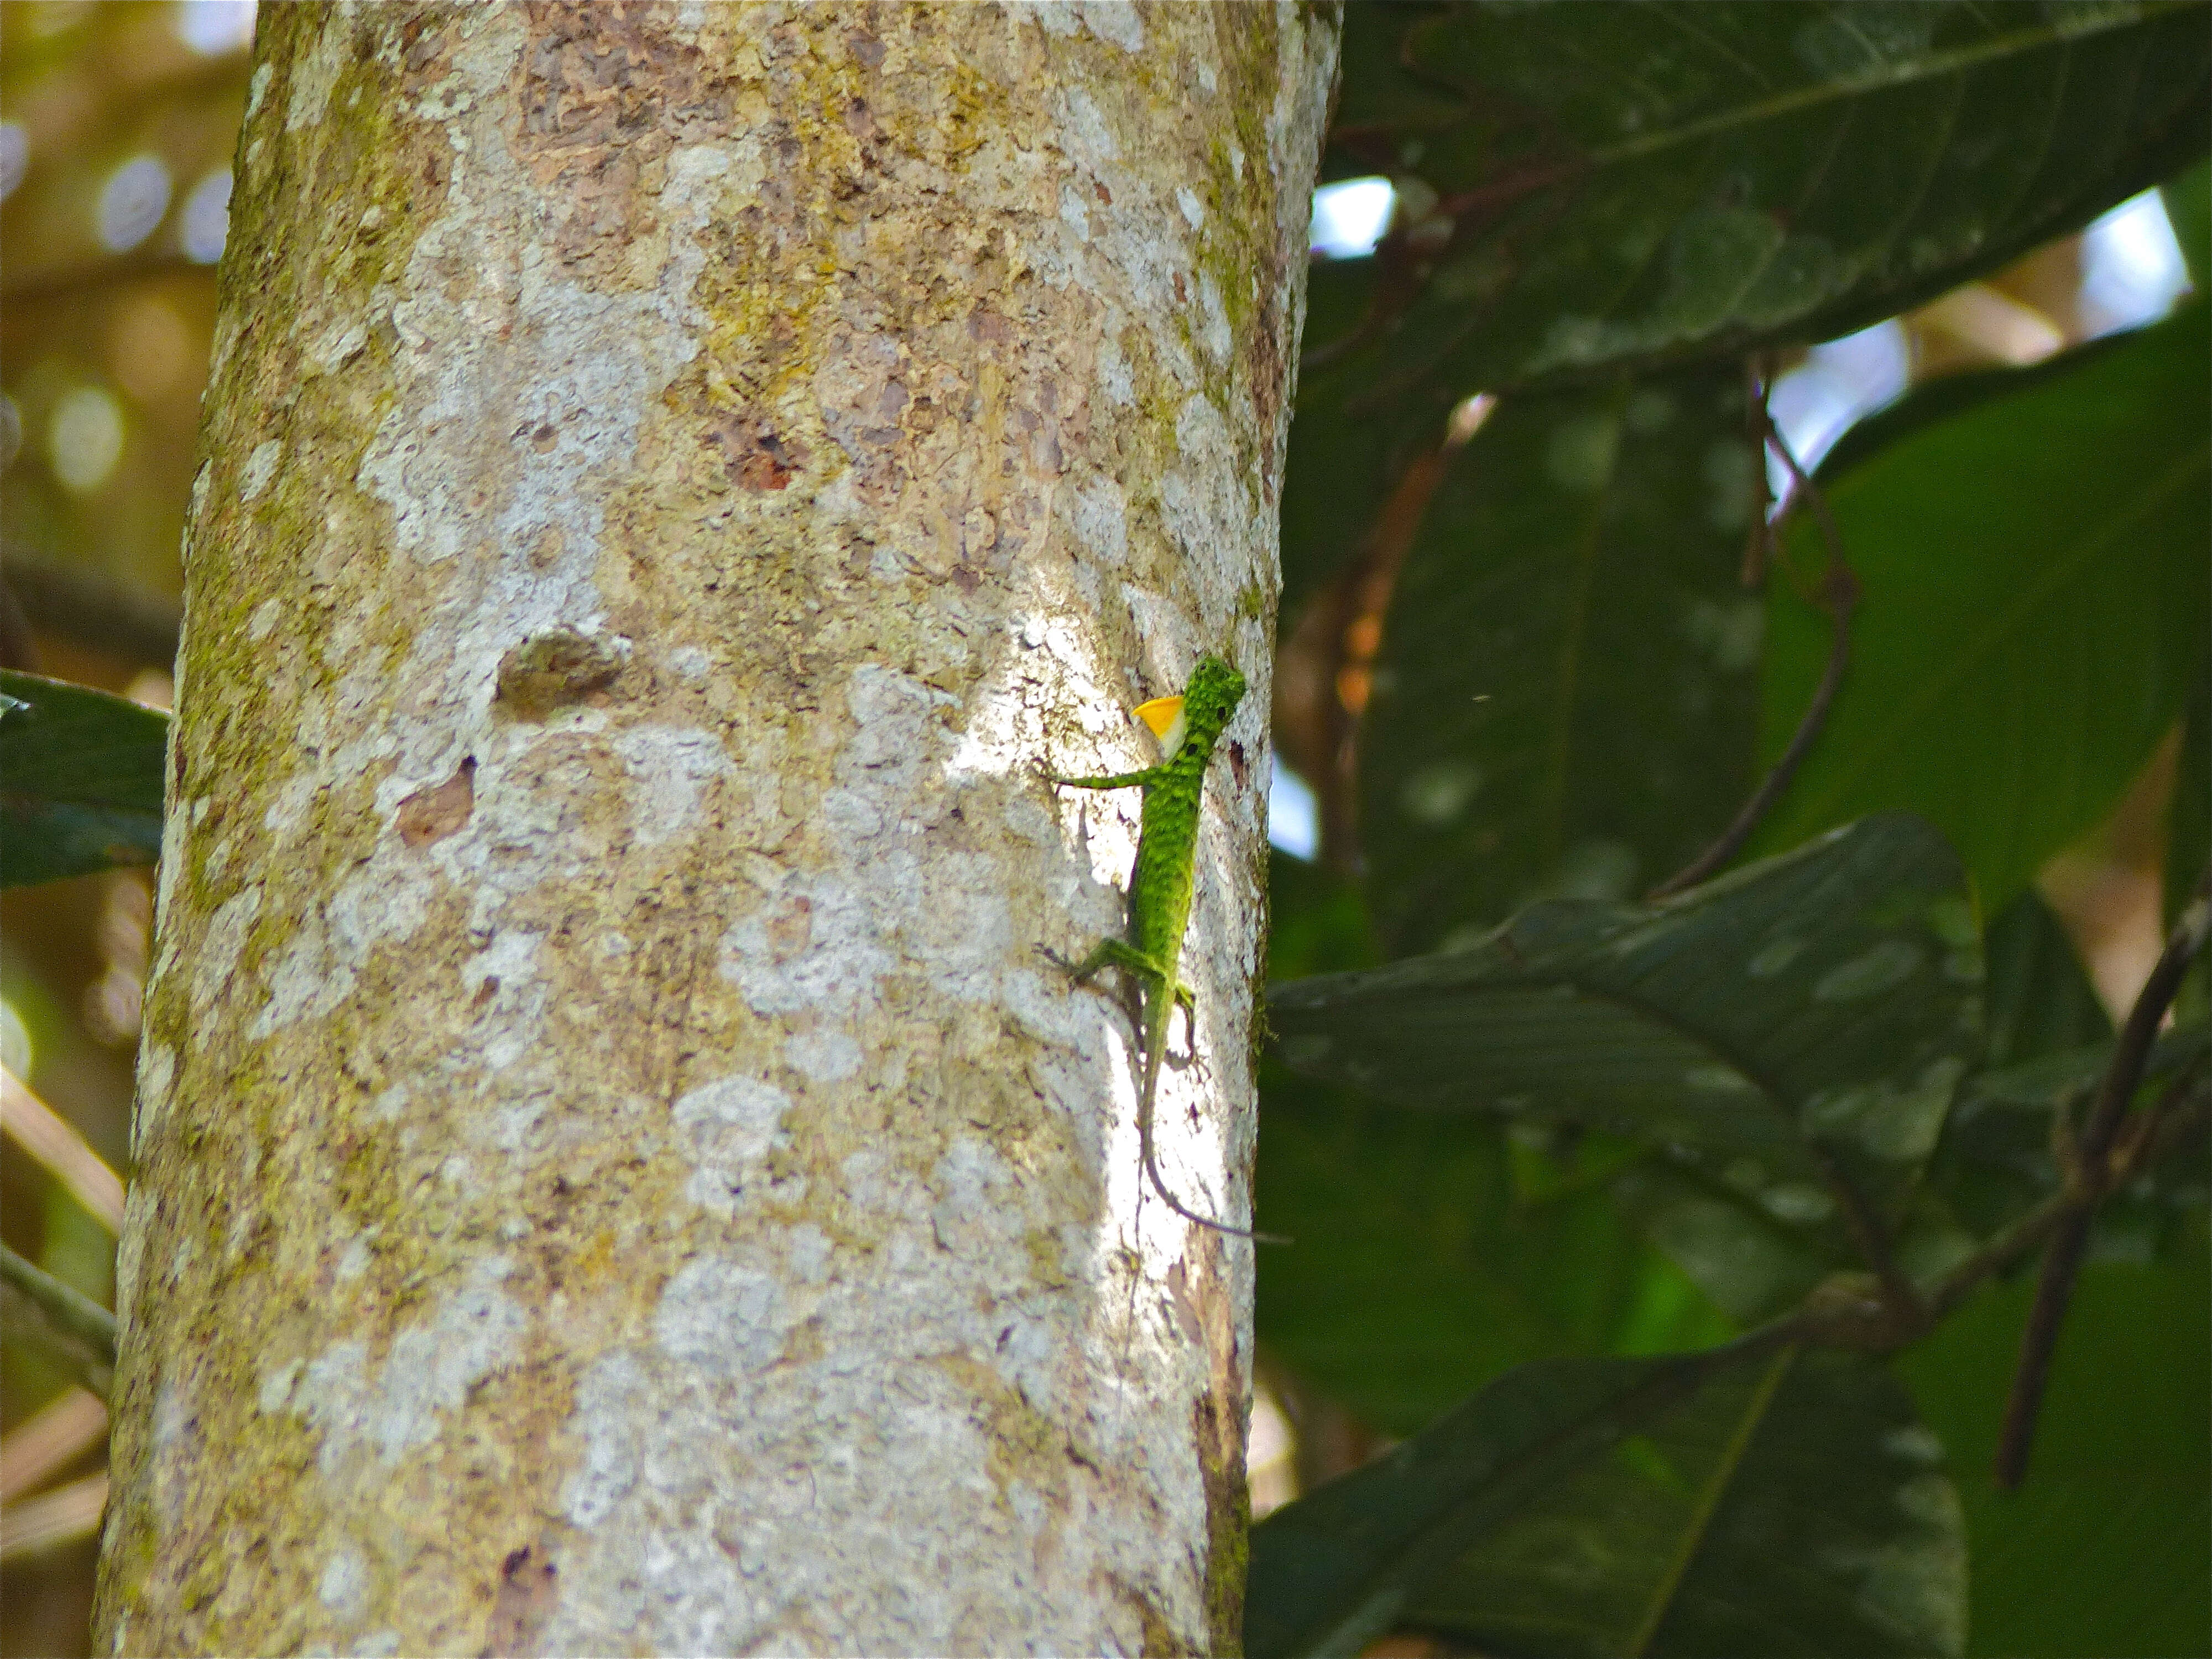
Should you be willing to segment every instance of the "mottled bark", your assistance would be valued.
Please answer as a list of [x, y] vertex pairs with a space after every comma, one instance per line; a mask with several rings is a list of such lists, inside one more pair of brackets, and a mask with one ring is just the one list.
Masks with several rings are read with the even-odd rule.
[[1038, 772], [1146, 760], [1123, 710], [1218, 650], [1255, 682], [1212, 776], [1190, 949], [1197, 1055], [1163, 1085], [1164, 1162], [1189, 1201], [1247, 1214], [1276, 507], [1303, 286], [1305, 217], [1335, 52], [1331, 15], [1302, 5], [264, 7], [189, 538], [182, 689], [120, 1283], [127, 1321], [97, 1639], [113, 1652], [1148, 1651], [1233, 1648], [1241, 1589], [1252, 1252], [1170, 1215], [1140, 1182], [1127, 1022], [1041, 959], [1119, 927], [1135, 798], [1055, 799]]

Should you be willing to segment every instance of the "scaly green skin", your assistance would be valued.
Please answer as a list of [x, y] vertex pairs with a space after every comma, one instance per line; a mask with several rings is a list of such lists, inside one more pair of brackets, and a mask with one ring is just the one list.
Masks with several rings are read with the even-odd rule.
[[1139, 836], [1128, 894], [1128, 937], [1104, 939], [1070, 975], [1076, 982], [1087, 981], [1106, 967], [1118, 967], [1133, 981], [1139, 993], [1145, 1054], [1138, 1121], [1144, 1168], [1153, 1188], [1170, 1209], [1190, 1222], [1224, 1233], [1269, 1242], [1284, 1242], [1195, 1213], [1170, 1194], [1157, 1168], [1153, 1137], [1154, 1103], [1174, 1006], [1180, 1003], [1194, 1016], [1192, 995], [1178, 977], [1180, 955], [1194, 888], [1195, 854], [1204, 778], [1215, 744], [1244, 696], [1247, 683], [1233, 666], [1211, 655], [1200, 659], [1184, 691], [1182, 740], [1175, 752], [1157, 766], [1119, 775], [1050, 778], [1054, 785], [1097, 790], [1136, 787], [1143, 788]]

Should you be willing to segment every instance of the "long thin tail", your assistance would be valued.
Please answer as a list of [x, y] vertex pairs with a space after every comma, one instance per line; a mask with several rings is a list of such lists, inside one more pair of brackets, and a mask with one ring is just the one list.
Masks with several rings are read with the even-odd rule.
[[[1152, 1107], [1157, 1099], [1158, 1075], [1165, 1043], [1164, 1030], [1146, 1053], [1140, 1103], [1139, 1129], [1142, 1159], [1149, 1181], [1159, 1198], [1175, 1213], [1191, 1223], [1230, 1236], [1251, 1239], [1256, 1243], [1286, 1245], [1294, 1243], [1289, 1237], [1242, 1228], [1197, 1213], [1181, 1202], [1170, 1192], [1156, 1164]], [[1172, 1010], [1172, 995], [1167, 1000]]]

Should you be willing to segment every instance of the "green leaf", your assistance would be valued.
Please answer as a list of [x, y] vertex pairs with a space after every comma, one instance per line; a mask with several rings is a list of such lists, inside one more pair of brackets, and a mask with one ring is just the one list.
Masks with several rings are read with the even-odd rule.
[[1749, 789], [1764, 605], [1739, 577], [1759, 480], [1739, 373], [1692, 374], [1507, 401], [1457, 455], [1433, 497], [1395, 593], [1360, 744], [1362, 833], [1377, 924], [1394, 954], [1462, 939], [1537, 898], [1623, 898], [1680, 868], [1729, 822]]
[[2212, 282], [2212, 164], [2200, 163], [2177, 179], [2169, 181], [2160, 191], [2179, 247], [2185, 258], [2192, 286], [2201, 292]]
[[1372, 971], [1308, 978], [1272, 990], [1269, 1008], [1285, 1060], [1304, 1073], [1427, 1109], [1495, 1111], [1529, 1120], [1577, 1123], [1693, 1152], [1803, 1215], [1815, 1209], [1833, 1170], [1885, 1208], [1898, 1202], [1935, 1142], [1955, 1084], [1980, 1051], [1980, 944], [1957, 859], [1924, 823], [1897, 817], [1876, 818], [1655, 907], [1565, 901], [1537, 906], [1468, 949], [1400, 962]]
[[1552, 1361], [1516, 1371], [1386, 1457], [1279, 1510], [1254, 1529], [1245, 1639], [1253, 1656], [1351, 1653], [1395, 1626], [1427, 1629], [1486, 1652], [1533, 1656], [1925, 1655], [1957, 1653], [1964, 1639], [1965, 1563], [1957, 1504], [1935, 1438], [1916, 1423], [1904, 1393], [1863, 1359], [1744, 1346], [1692, 1358], [1646, 1361]]
[[2212, 1447], [2204, 1401], [2212, 1395], [2212, 1284], [2208, 1284], [2203, 1210], [2197, 1208], [2185, 1247], [2152, 1265], [2094, 1258], [2083, 1268], [2057, 1352], [2029, 1474], [2018, 1492], [1999, 1492], [1988, 1475], [2035, 1276], [2027, 1273], [1990, 1289], [1895, 1362], [1929, 1423], [1949, 1449], [1966, 1518], [1972, 1559], [1972, 1654], [1992, 1659], [2091, 1659], [2094, 1656], [2203, 1653], [2212, 1613]]
[[1661, 1151], [1629, 1168], [1616, 1180], [1612, 1191], [1621, 1214], [1651, 1246], [1660, 1250], [1740, 1328], [1750, 1327], [1794, 1307], [1830, 1273], [1855, 1261], [1832, 1228], [1822, 1225], [1832, 1212], [1826, 1194], [1802, 1185], [1772, 1185], [1763, 1170], [1724, 1167], [1714, 1173]]
[[6, 848], [0, 886], [25, 885], [125, 865], [151, 864], [158, 858], [163, 805], [163, 777], [169, 717], [123, 698], [90, 689], [14, 672], [0, 672], [0, 840]]
[[[1929, 1173], [1928, 1184], [1961, 1223], [1978, 1234], [1990, 1235], [2059, 1188], [2061, 1177], [2051, 1149], [2054, 1113], [2070, 1109], [2076, 1121], [2109, 1067], [2113, 1040], [2108, 1036], [2100, 1042], [2050, 1052], [1974, 1075], [1965, 1083]], [[2178, 1152], [2141, 1174], [2100, 1206], [2100, 1237], [2108, 1247], [2132, 1249], [2145, 1257], [2171, 1247], [2180, 1210], [2204, 1202], [2206, 1173], [2201, 1158]], [[2162, 1033], [2149, 1058], [2136, 1104], [2144, 1107], [2205, 1054], [2212, 1030], [2200, 1021]]]
[[1370, 260], [1317, 263], [1310, 275], [1304, 339], [1309, 343], [1289, 438], [1280, 510], [1280, 562], [1284, 579], [1278, 617], [1287, 632], [1310, 599], [1362, 553], [1376, 528], [1384, 501], [1410, 465], [1441, 441], [1450, 399], [1438, 390], [1409, 397], [1382, 410], [1349, 411], [1346, 400], [1370, 383], [1376, 349], [1361, 348], [1334, 362], [1327, 343], [1343, 342], [1358, 349], [1361, 319], [1377, 293], [1377, 267]]
[[1734, 1333], [1677, 1267], [1638, 1240], [1607, 1193], [1609, 1178], [1636, 1150], [1588, 1135], [1553, 1151], [1514, 1143], [1497, 1123], [1395, 1113], [1293, 1076], [1274, 1063], [1262, 1068], [1258, 1190], [1262, 1227], [1289, 1231], [1301, 1248], [1270, 1253], [1258, 1268], [1256, 1332], [1267, 1350], [1382, 1433], [1412, 1434], [1476, 1388], [1516, 1365], [1559, 1354], [1650, 1353], [1718, 1342]]
[[[1310, 1242], [1311, 1248], [1268, 1253], [1258, 1265], [1257, 1331], [1267, 1351], [1382, 1432], [1411, 1434], [1475, 1389], [1518, 1364], [1563, 1353], [1658, 1352], [1711, 1346], [1735, 1334], [1675, 1268], [1626, 1231], [1605, 1185], [1636, 1149], [1589, 1135], [1549, 1149], [1510, 1143], [1500, 1126], [1486, 1121], [1407, 1116], [1293, 1075], [1271, 1057], [1261, 1067], [1260, 1224]], [[1357, 883], [1279, 853], [1271, 859], [1269, 967], [1273, 977], [1371, 965], [1375, 959]]]
[[2030, 888], [2018, 895], [1987, 929], [1984, 943], [1987, 1043], [1984, 1064], [1994, 1069], [2110, 1040], [2113, 1028], [2075, 947], [2055, 914], [2038, 893]]
[[1410, 23], [1402, 53], [1409, 70], [1462, 100], [1460, 119], [1442, 125], [1432, 97], [1337, 137], [1398, 177], [1402, 198], [1435, 207], [1384, 251], [1423, 279], [1417, 298], [1398, 313], [1374, 398], [1434, 377], [1464, 392], [1828, 337], [1904, 310], [2076, 226], [2205, 153], [2211, 39], [2195, 5], [1971, 6], [1828, 0], [1820, 4], [1466, 6]]
[[[1769, 852], [1871, 811], [1902, 808], [1924, 816], [1948, 836], [1968, 863], [1985, 909], [2002, 910], [2045, 860], [2103, 817], [2177, 717], [2207, 662], [2208, 568], [2212, 567], [2212, 392], [2203, 368], [2212, 346], [2202, 301], [2162, 325], [2036, 371], [1934, 388], [1870, 422], [1821, 471], [1863, 598], [1852, 627], [1850, 665], [1824, 732], [1753, 844]], [[1771, 583], [1761, 749], [1776, 755], [1797, 724], [1829, 653], [1829, 622], [1786, 580]], [[1813, 526], [1800, 520], [1784, 540], [1789, 564], [1808, 573], [1820, 563]]]

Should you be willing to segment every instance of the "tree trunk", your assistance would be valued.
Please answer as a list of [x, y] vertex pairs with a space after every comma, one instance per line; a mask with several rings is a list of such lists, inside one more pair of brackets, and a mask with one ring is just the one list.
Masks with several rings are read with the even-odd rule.
[[1054, 796], [1039, 769], [1120, 769], [1151, 758], [1122, 712], [1217, 651], [1254, 682], [1211, 775], [1186, 973], [1197, 991], [1196, 1057], [1163, 1084], [1163, 1163], [1188, 1203], [1247, 1213], [1277, 499], [1303, 292], [1306, 216], [1334, 61], [1334, 20], [1308, 7], [264, 7], [190, 529], [182, 684], [120, 1283], [126, 1326], [96, 1639], [116, 1653], [1230, 1650], [1240, 1626], [1252, 1251], [1171, 1215], [1141, 1182], [1127, 1019], [1042, 959], [1121, 927], [1135, 796]]

